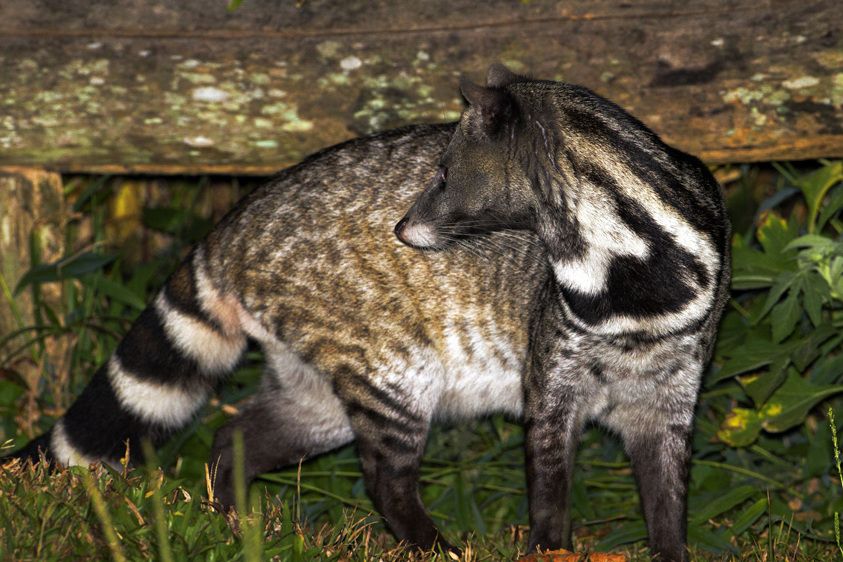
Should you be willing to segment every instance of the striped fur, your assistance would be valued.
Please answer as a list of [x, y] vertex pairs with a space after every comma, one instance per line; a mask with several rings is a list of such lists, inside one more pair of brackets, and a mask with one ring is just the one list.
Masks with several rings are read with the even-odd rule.
[[[565, 508], [578, 433], [587, 419], [598, 419], [624, 437], [638, 474], [648, 523], [669, 505], [669, 523], [650, 533], [654, 548], [668, 559], [675, 558], [685, 535], [675, 511], [684, 509], [685, 460], [700, 372], [709, 356], [727, 278], [726, 233], [717, 187], [698, 162], [667, 147], [619, 109], [584, 90], [561, 84], [521, 80], [494, 66], [488, 80], [494, 87], [465, 93], [474, 102], [457, 125], [408, 127], [332, 147], [289, 169], [243, 200], [185, 260], [53, 430], [15, 454], [70, 464], [115, 460], [145, 436], [159, 442], [190, 421], [219, 380], [236, 367], [249, 339], [261, 346], [268, 361], [260, 390], [215, 437], [212, 458], [218, 465], [217, 497], [226, 505], [233, 503], [231, 441], [236, 431], [244, 433], [247, 478], [356, 440], [367, 490], [395, 536], [419, 547], [448, 546], [424, 510], [417, 490], [420, 461], [431, 422], [503, 412], [526, 418], [532, 545], [555, 546], [569, 542], [571, 521]], [[444, 152], [449, 172], [435, 173]]]
[[14, 455], [37, 460], [40, 450], [51, 461], [67, 465], [116, 460], [124, 454], [127, 441], [134, 454], [145, 436], [159, 443], [190, 421], [218, 382], [235, 367], [249, 339], [262, 347], [268, 363], [260, 390], [215, 437], [211, 459], [218, 464], [216, 493], [222, 504], [233, 504], [231, 440], [238, 429], [244, 433], [248, 478], [357, 440], [368, 491], [398, 537], [423, 548], [445, 543], [424, 510], [416, 490], [419, 465], [429, 426], [434, 420], [473, 417], [500, 411], [519, 416], [523, 408], [522, 378], [528, 342], [528, 324], [546, 268], [544, 251], [531, 236], [503, 232], [433, 256], [406, 247], [393, 236], [393, 223], [408, 208], [453, 134], [453, 125], [413, 127], [347, 143], [328, 150], [287, 171], [243, 200], [185, 260], [138, 318], [110, 358], [49, 434], [35, 440]]
[[246, 337], [239, 325], [237, 304], [225, 300], [211, 286], [203, 272], [204, 262], [201, 249], [192, 253], [181, 268], [172, 276], [150, 306], [143, 311], [106, 364], [101, 367], [87, 387], [49, 434], [49, 448], [38, 442], [20, 452], [20, 456], [37, 459], [39, 444], [51, 459], [65, 465], [85, 465], [98, 460], [114, 461], [124, 454], [127, 443], [131, 451], [140, 451], [140, 439], [147, 436], [159, 444], [172, 433], [188, 424], [210, 394], [219, 376], [227, 374], [236, 366], [246, 346]]
[[726, 297], [729, 278], [729, 228], [718, 186], [702, 162], [665, 145], [648, 129], [613, 104], [578, 86], [525, 79], [493, 66], [487, 88], [464, 82], [463, 93], [470, 105], [440, 163], [440, 170], [396, 228], [399, 238], [418, 248], [444, 249], [465, 234], [515, 228], [533, 231], [545, 246], [552, 276], [546, 280], [540, 306], [530, 323], [529, 367], [525, 379], [528, 481], [531, 525], [530, 548], [571, 547], [571, 523], [568, 508], [574, 456], [582, 426], [592, 419], [619, 434], [633, 462], [653, 552], [662, 560], [686, 560], [685, 540], [687, 479], [694, 406]]

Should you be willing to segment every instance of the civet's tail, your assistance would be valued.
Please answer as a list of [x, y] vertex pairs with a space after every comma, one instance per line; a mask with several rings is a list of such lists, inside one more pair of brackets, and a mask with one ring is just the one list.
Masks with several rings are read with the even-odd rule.
[[42, 451], [48, 461], [66, 465], [84, 465], [97, 460], [113, 461], [125, 455], [127, 441], [132, 452], [139, 452], [141, 439], [148, 438], [156, 444], [187, 424], [205, 401], [217, 379], [235, 368], [246, 346], [246, 338], [241, 326], [241, 308], [236, 299], [217, 290], [208, 274], [201, 246], [193, 252], [170, 278], [151, 304], [142, 312], [106, 363], [99, 368], [86, 388], [52, 429], [9, 456], [37, 461]]

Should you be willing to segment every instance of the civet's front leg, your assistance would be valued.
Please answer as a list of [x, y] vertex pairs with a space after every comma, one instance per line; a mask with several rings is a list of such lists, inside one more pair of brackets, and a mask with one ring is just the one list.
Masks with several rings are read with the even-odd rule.
[[[526, 476], [528, 489], [530, 526], [529, 551], [572, 547], [570, 501], [575, 455], [584, 423], [581, 390], [567, 378], [573, 365], [566, 361], [565, 341], [558, 337], [557, 330], [539, 327], [535, 330], [530, 353], [530, 364], [525, 383]], [[545, 339], [542, 333], [552, 333], [550, 338]], [[552, 320], [546, 317], [543, 322], [548, 325]]]

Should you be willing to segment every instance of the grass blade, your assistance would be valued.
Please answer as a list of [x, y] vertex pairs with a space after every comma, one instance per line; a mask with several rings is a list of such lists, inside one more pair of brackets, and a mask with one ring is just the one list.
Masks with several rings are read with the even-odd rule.
[[82, 480], [89, 497], [90, 497], [94, 510], [100, 522], [113, 558], [116, 562], [126, 562], [120, 543], [105, 502], [94, 481], [91, 471], [87, 469], [82, 469]]
[[152, 487], [153, 495], [152, 499], [156, 533], [158, 542], [160, 558], [162, 562], [173, 562], [173, 558], [163, 501], [161, 490], [161, 483], [163, 479], [163, 475], [156, 477], [157, 469], [155, 460], [156, 456], [153, 448], [149, 440], [143, 440], [142, 446], [146, 463], [147, 474]]

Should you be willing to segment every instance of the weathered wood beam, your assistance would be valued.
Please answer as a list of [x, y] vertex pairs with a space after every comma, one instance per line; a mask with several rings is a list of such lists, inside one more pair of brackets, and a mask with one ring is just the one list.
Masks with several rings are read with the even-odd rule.
[[270, 173], [320, 148], [354, 136], [407, 123], [453, 120], [462, 107], [455, 84], [462, 70], [479, 79], [489, 62], [500, 61], [535, 76], [581, 83], [622, 104], [671, 143], [714, 162], [843, 156], [843, 11], [831, 0], [813, 2], [728, 0], [627, 2], [619, 0], [557, 2], [496, 0], [305, 1], [247, 0], [231, 15], [220, 1], [186, 0], [175, 2], [117, 0], [95, 4], [78, 0], [35, 0], [0, 4], [0, 166], [39, 165], [62, 171], [177, 173]]

